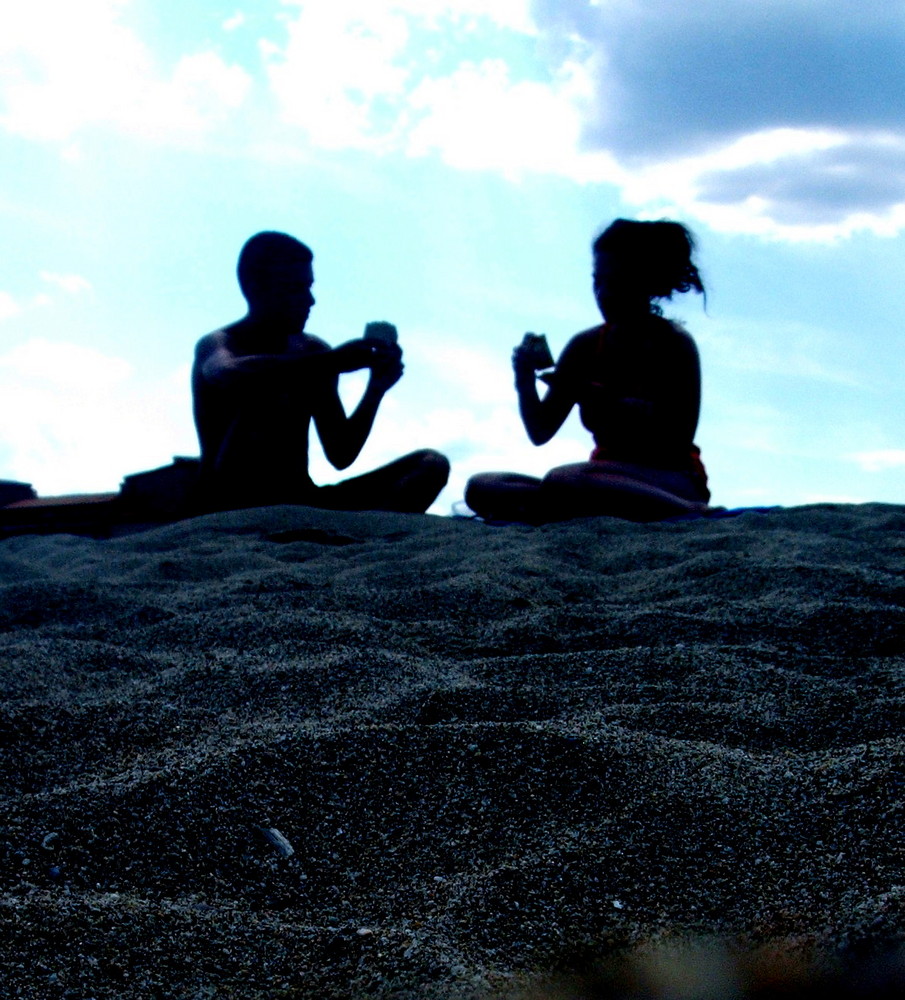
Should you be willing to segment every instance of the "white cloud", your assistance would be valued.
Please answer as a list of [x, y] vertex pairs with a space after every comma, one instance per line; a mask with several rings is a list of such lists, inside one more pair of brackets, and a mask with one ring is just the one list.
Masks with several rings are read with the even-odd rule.
[[116, 490], [124, 475], [165, 464], [175, 454], [198, 454], [192, 424], [187, 369], [151, 383], [144, 382], [127, 361], [75, 344], [37, 339], [20, 344], [0, 356], [0, 424], [5, 455], [3, 475], [32, 483], [42, 495]]
[[702, 153], [640, 166], [622, 173], [620, 183], [625, 199], [637, 205], [694, 215], [718, 231], [749, 233], [794, 241], [832, 241], [862, 230], [890, 236], [905, 227], [905, 138], [887, 133], [860, 135], [822, 129], [781, 129], [748, 135]]
[[170, 121], [178, 126], [181, 117], [186, 129], [207, 128], [218, 117], [237, 108], [243, 103], [251, 85], [251, 78], [241, 67], [224, 63], [220, 56], [212, 52], [202, 52], [182, 57], [174, 70], [170, 83], [161, 88], [161, 108], [170, 111]]
[[885, 471], [890, 469], [905, 468], [905, 449], [881, 449], [856, 453], [847, 457], [854, 462], [864, 471], [873, 473]]
[[42, 338], [36, 338], [17, 345], [0, 357], [0, 374], [11, 380], [15, 378], [61, 389], [72, 388], [88, 391], [101, 390], [123, 383], [133, 372], [132, 365], [121, 359], [111, 358], [96, 350], [71, 343], [50, 341]]
[[81, 293], [91, 291], [92, 287], [89, 281], [81, 276], [73, 274], [59, 274], [45, 271], [41, 271], [40, 276], [44, 281], [58, 287], [72, 295], [77, 295]]
[[13, 317], [20, 313], [22, 308], [10, 293], [0, 290], [0, 322]]
[[[510, 176], [537, 172], [617, 187], [641, 217], [672, 213], [703, 221], [714, 229], [791, 240], [834, 240], [863, 230], [887, 236], [905, 229], [905, 22], [898, 5], [839, 0], [831, 17], [816, 17], [813, 0], [772, 0], [768, 5], [726, 0], [664, 0], [656, 4], [623, 0], [320, 0], [281, 0], [281, 32], [258, 43], [279, 118], [315, 148], [366, 150], [376, 154], [434, 156], [459, 169], [498, 171]], [[195, 139], [228, 120], [250, 100], [254, 67], [231, 63], [207, 46], [165, 66], [129, 22], [131, 0], [34, 0], [0, 6], [0, 128], [35, 139], [58, 141], [64, 157], [80, 157], [79, 136], [96, 125], [156, 138]], [[284, 151], [291, 144], [264, 120], [259, 132]], [[247, 24], [242, 10], [219, 23], [227, 33]]]
[[[832, 240], [865, 230], [886, 235], [905, 229], [905, 97], [890, 97], [880, 84], [900, 76], [905, 94], [905, 20], [843, 2], [838, 18], [818, 20], [805, 0], [777, 0], [770, 9], [708, 0], [696, 5], [668, 1], [654, 8], [622, 0], [590, 5], [584, 0], [543, 0], [482, 8], [477, 2], [329, 0], [292, 1], [288, 46], [267, 45], [270, 80], [286, 121], [305, 130], [315, 146], [437, 156], [456, 168], [555, 174], [578, 181], [616, 185], [641, 216], [673, 213], [702, 220], [715, 229], [792, 240]], [[469, 34], [452, 29], [467, 23]]]
[[518, 174], [528, 171], [559, 173], [568, 168], [569, 151], [575, 148], [580, 138], [581, 122], [574, 95], [582, 90], [580, 67], [571, 65], [553, 83], [512, 79], [510, 67], [501, 59], [486, 59], [479, 63], [463, 63], [448, 77], [423, 79], [409, 95], [410, 107], [419, 114], [406, 137], [406, 150], [417, 157], [435, 151], [450, 165], [465, 169], [489, 169]]
[[0, 17], [0, 128], [32, 139], [66, 142], [88, 125], [106, 124], [127, 132], [154, 136], [205, 131], [243, 101], [251, 83], [249, 75], [238, 66], [228, 65], [214, 52], [189, 53], [178, 62], [169, 79], [156, 64], [152, 52], [123, 20], [129, 4], [124, 0], [80, 0], [79, 4], [51, 0], [31, 0], [26, 4], [3, 4]]
[[291, 124], [303, 127], [316, 145], [328, 148], [385, 148], [392, 137], [409, 73], [395, 62], [409, 42], [409, 20], [394, 7], [351, 2], [316, 2], [304, 4], [288, 26], [289, 39], [284, 52], [272, 45], [264, 48], [271, 84], [280, 104], [283, 118]]
[[581, 122], [575, 103], [588, 88], [579, 63], [565, 62], [548, 81], [535, 79], [500, 56], [475, 58], [498, 43], [532, 37], [536, 31], [526, 3], [521, 0], [489, 5], [472, 0], [390, 0], [377, 4], [363, 0], [310, 0], [288, 23], [289, 40], [284, 50], [269, 42], [263, 46], [270, 80], [285, 122], [305, 129], [313, 144], [329, 148], [360, 148], [378, 152], [403, 151], [416, 157], [435, 152], [450, 165], [466, 169], [563, 171], [561, 160], [578, 144]]
[[[482, 24], [531, 35], [536, 33], [531, 0], [495, 0], [491, 5], [484, 0], [282, 0], [285, 6], [299, 8], [299, 21], [311, 27], [332, 25], [345, 32], [345, 26], [355, 26], [355, 30], [368, 34], [383, 35], [389, 27], [390, 35], [398, 29], [397, 18], [416, 18], [432, 29], [449, 28], [452, 24], [469, 33]], [[333, 40], [328, 36], [325, 41]]]
[[515, 398], [512, 388], [513, 377], [507, 357], [498, 351], [456, 343], [435, 344], [433, 338], [416, 335], [411, 337], [413, 346], [406, 348], [406, 354], [412, 366], [421, 373], [419, 377], [433, 384], [437, 381], [451, 389], [451, 398], [461, 398], [471, 410], [473, 404], [481, 406], [497, 406]]

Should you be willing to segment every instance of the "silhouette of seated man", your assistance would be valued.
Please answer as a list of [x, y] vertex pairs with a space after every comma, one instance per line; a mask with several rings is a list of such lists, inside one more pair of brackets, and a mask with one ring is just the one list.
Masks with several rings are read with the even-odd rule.
[[[383, 395], [402, 377], [403, 366], [394, 328], [388, 323], [368, 324], [365, 337], [333, 348], [304, 329], [313, 304], [313, 253], [303, 243], [284, 233], [262, 232], [250, 238], [239, 255], [238, 281], [249, 308], [245, 318], [203, 337], [197, 344], [192, 376], [195, 421], [201, 447], [200, 503], [206, 509], [226, 509], [287, 503], [341, 510], [425, 511], [446, 483], [450, 467], [445, 457], [434, 450], [418, 450], [371, 472], [329, 486], [315, 486], [308, 473], [308, 432], [312, 418], [327, 459], [340, 470], [354, 462], [368, 437]], [[337, 391], [340, 374], [369, 369], [368, 384], [355, 410], [347, 415]]]

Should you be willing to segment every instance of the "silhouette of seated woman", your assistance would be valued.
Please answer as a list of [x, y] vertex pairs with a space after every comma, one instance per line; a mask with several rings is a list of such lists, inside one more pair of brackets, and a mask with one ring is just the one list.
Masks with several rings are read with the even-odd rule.
[[[238, 261], [238, 282], [249, 307], [245, 318], [203, 337], [197, 344], [192, 379], [195, 422], [201, 446], [200, 505], [207, 510], [290, 503], [342, 510], [425, 511], [446, 483], [449, 467], [446, 457], [432, 450], [416, 451], [371, 472], [329, 486], [315, 486], [308, 473], [308, 432], [312, 418], [327, 459], [337, 468], [344, 469], [356, 459], [368, 437], [383, 395], [402, 377], [403, 365], [394, 327], [387, 323], [367, 324], [365, 337], [334, 348], [304, 330], [313, 303], [313, 253], [301, 242], [284, 233], [261, 232], [247, 240]], [[337, 391], [340, 374], [368, 369], [368, 384], [355, 410], [347, 415]]]
[[536, 446], [550, 441], [577, 403], [583, 425], [592, 433], [595, 445], [589, 461], [554, 468], [541, 479], [514, 473], [488, 473], [475, 476], [468, 483], [464, 499], [483, 518], [538, 523], [583, 516], [610, 515], [637, 521], [657, 520], [706, 509], [711, 494], [694, 440], [700, 404], [700, 370], [697, 350], [691, 336], [679, 325], [663, 317], [655, 301], [692, 289], [703, 294], [703, 284], [693, 260], [694, 240], [687, 227], [672, 221], [642, 222], [617, 219], [594, 242], [594, 293], [605, 323], [573, 336], [550, 374], [541, 377], [549, 385], [542, 397], [538, 393], [535, 362], [529, 335], [512, 353], [520, 414], [529, 437]]

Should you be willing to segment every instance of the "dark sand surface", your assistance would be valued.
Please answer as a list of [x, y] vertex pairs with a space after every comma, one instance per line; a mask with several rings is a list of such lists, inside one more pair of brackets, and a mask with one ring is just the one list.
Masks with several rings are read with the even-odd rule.
[[905, 939], [905, 507], [823, 505], [723, 520], [640, 526], [603, 519], [531, 529], [438, 518], [276, 508], [216, 515], [121, 539], [15, 538], [0, 543], [0, 945], [2, 998], [135, 998], [481, 997], [508, 989], [523, 974], [570, 967], [639, 943], [715, 934], [748, 943], [776, 940], [852, 956]]

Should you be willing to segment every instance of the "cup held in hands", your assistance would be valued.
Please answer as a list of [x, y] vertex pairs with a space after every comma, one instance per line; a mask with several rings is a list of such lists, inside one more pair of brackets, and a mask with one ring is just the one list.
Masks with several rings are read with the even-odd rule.
[[367, 322], [364, 333], [364, 339], [371, 340], [377, 340], [389, 344], [396, 344], [398, 341], [398, 335], [396, 327], [391, 323], [383, 321]]
[[527, 354], [530, 359], [532, 367], [536, 370], [548, 369], [554, 367], [554, 360], [547, 342], [546, 336], [542, 334], [526, 333], [523, 339], [522, 348]]

